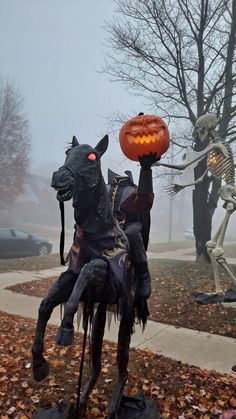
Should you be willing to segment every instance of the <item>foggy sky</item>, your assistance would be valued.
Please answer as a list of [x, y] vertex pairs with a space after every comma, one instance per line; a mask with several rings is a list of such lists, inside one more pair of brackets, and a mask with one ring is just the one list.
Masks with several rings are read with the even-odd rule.
[[[32, 137], [32, 160], [31, 171], [41, 170], [40, 175], [50, 175], [63, 163], [66, 141], [70, 141], [74, 133], [81, 142], [95, 145], [99, 139], [107, 133], [105, 115], [113, 111], [119, 111], [132, 115], [144, 110], [142, 98], [129, 96], [123, 84], [110, 82], [107, 75], [98, 73], [102, 66], [106, 49], [103, 44], [106, 36], [105, 31], [102, 27], [104, 20], [112, 20], [114, 13], [114, 5], [112, 0], [29, 0], [0, 0], [0, 54], [1, 58], [0, 77], [7, 78], [20, 88], [25, 101], [25, 110], [30, 122]], [[139, 173], [138, 164], [127, 160], [121, 164], [124, 160], [118, 142], [112, 141], [102, 160], [103, 173], [105, 174], [108, 167], [121, 174], [128, 168], [133, 172], [136, 182]], [[164, 192], [160, 193], [160, 186], [154, 181], [156, 192], [153, 214], [160, 208], [166, 213], [166, 220], [160, 222], [168, 230], [169, 205], [168, 198]], [[192, 211], [191, 198], [184, 202], [189, 215], [186, 219], [186, 228], [191, 226]], [[152, 215], [152, 224], [159, 224], [158, 219]], [[180, 207], [175, 200], [174, 214]], [[223, 211], [220, 203], [217, 212]]]
[[[77, 135], [82, 143], [88, 142], [93, 146], [103, 136], [107, 133], [105, 115], [113, 111], [119, 111], [126, 112], [132, 115], [142, 110], [142, 101], [137, 98], [130, 97], [121, 83], [110, 83], [107, 75], [97, 73], [104, 61], [105, 48], [103, 44], [106, 34], [102, 26], [105, 20], [111, 20], [114, 13], [114, 5], [112, 0], [93, 0], [87, 1], [73, 0], [0, 0], [0, 50], [1, 60], [0, 77], [7, 78], [20, 88], [25, 101], [25, 110], [30, 122], [30, 127], [32, 135], [32, 170], [36, 167], [41, 167], [50, 172], [50, 163], [59, 164], [63, 163], [65, 143], [71, 140], [73, 134]], [[113, 142], [108, 149], [106, 156], [110, 163], [104, 162], [105, 166], [112, 164], [115, 171], [120, 163], [121, 154], [118, 143]], [[124, 164], [124, 171], [128, 165]]]

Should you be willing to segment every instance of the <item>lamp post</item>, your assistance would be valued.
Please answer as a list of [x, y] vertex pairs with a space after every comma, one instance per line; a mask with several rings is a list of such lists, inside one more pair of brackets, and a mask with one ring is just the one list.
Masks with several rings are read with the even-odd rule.
[[[168, 230], [168, 243], [172, 243], [172, 239], [173, 221], [173, 197], [171, 194], [169, 197], [169, 205]], [[170, 183], [172, 186], [174, 178], [173, 169], [171, 169], [170, 174]], [[171, 144], [171, 164], [173, 164], [173, 144]]]

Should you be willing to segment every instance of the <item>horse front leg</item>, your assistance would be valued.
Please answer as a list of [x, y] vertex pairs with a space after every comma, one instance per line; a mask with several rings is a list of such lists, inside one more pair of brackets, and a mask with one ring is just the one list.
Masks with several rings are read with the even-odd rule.
[[128, 376], [128, 371], [129, 349], [131, 337], [132, 321], [132, 317], [130, 312], [129, 312], [125, 314], [124, 313], [121, 319], [118, 337], [117, 355], [118, 373], [118, 381], [116, 386], [113, 392], [111, 400], [108, 407], [108, 419], [112, 419], [116, 417], [116, 415]]
[[62, 322], [57, 334], [56, 339], [56, 343], [61, 346], [67, 346], [72, 344], [74, 340], [74, 328], [73, 324], [74, 316], [78, 308], [79, 300], [80, 302], [82, 295], [85, 302], [89, 305], [93, 303], [102, 301], [101, 299], [104, 295], [104, 291], [107, 279], [108, 271], [107, 263], [102, 259], [94, 259], [86, 264], [82, 268], [71, 295], [68, 301], [65, 306], [64, 314]]
[[79, 400], [79, 414], [78, 418], [84, 417], [87, 405], [89, 395], [92, 389], [96, 383], [101, 371], [101, 365], [102, 345], [103, 339], [106, 320], [106, 312], [107, 306], [104, 304], [99, 304], [95, 316], [93, 320], [91, 337], [90, 344], [91, 368], [90, 375], [88, 380], [84, 388]]
[[42, 300], [38, 312], [38, 317], [32, 349], [32, 368], [33, 376], [36, 381], [41, 381], [47, 377], [49, 373], [49, 365], [43, 355], [44, 345], [44, 339], [47, 323], [51, 315], [54, 308], [60, 304], [65, 302], [69, 297], [72, 291], [74, 284], [76, 280], [76, 276], [70, 271], [65, 271], [67, 272], [62, 273], [59, 278], [49, 291], [48, 296]]

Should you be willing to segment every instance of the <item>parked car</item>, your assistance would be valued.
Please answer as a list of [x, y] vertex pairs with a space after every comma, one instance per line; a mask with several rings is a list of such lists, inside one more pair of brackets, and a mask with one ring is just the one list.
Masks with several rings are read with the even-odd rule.
[[28, 233], [21, 229], [15, 228], [0, 227], [0, 258], [19, 257], [38, 255], [43, 256], [51, 253], [52, 249], [52, 243], [46, 239], [40, 238]]
[[187, 228], [184, 234], [185, 235], [185, 239], [190, 240], [194, 240], [195, 238], [194, 233], [192, 228], [189, 228], [188, 230]]

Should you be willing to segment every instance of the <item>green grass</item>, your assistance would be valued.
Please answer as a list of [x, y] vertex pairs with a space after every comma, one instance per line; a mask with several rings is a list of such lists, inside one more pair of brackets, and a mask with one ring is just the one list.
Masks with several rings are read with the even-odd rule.
[[195, 242], [191, 240], [186, 240], [184, 241], [177, 241], [170, 243], [154, 243], [149, 245], [148, 247], [148, 251], [151, 252], [162, 252], [173, 251], [181, 249], [187, 249], [195, 246]]
[[[236, 258], [236, 243], [231, 243], [233, 244], [228, 244], [224, 245], [224, 248], [226, 259], [229, 258]], [[195, 252], [191, 252], [190, 254], [188, 251], [188, 255], [194, 256], [195, 254]], [[189, 247], [194, 247], [194, 243], [193, 246], [190, 245]], [[178, 248], [180, 248], [185, 249], [182, 246]], [[157, 252], [160, 251], [161, 253], [161, 250], [156, 250]], [[173, 250], [175, 250], [174, 248]], [[153, 251], [155, 251], [154, 249]], [[168, 249], [167, 250], [168, 252]], [[184, 252], [183, 253], [184, 255]]]
[[60, 258], [58, 254], [51, 254], [53, 255], [41, 256], [36, 256], [21, 258], [4, 259], [0, 259], [0, 273], [14, 271], [37, 271], [45, 269], [48, 269], [60, 266]]
[[[0, 273], [18, 270], [23, 270], [27, 271], [48, 269], [60, 266], [60, 258], [58, 254], [51, 254], [53, 255], [41, 256], [37, 256], [21, 258], [10, 259], [0, 259]], [[155, 243], [149, 245], [148, 251], [153, 252], [164, 252], [177, 250], [182, 249], [187, 249], [190, 247], [194, 247], [194, 241], [187, 241], [181, 241], [169, 243]], [[225, 251], [226, 257], [236, 257], [236, 244], [225, 244]], [[176, 266], [176, 260], [174, 263]], [[192, 254], [194, 255], [194, 251]]]

